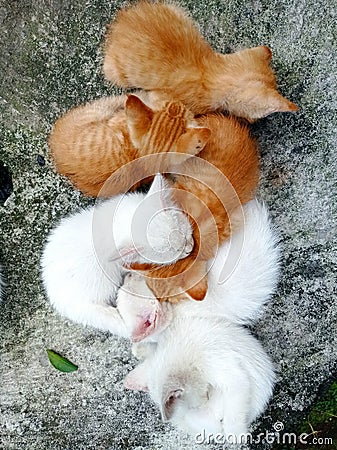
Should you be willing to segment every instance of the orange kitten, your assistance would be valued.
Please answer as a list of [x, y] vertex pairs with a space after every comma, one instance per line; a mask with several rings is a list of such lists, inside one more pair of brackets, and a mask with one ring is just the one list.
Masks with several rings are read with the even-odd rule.
[[[165, 172], [170, 168], [163, 165], [150, 169], [147, 162], [139, 160], [139, 164], [126, 165], [138, 158], [156, 153], [176, 152], [180, 155], [179, 163], [187, 156], [194, 155], [202, 149], [209, 137], [209, 129], [199, 127], [192, 114], [181, 104], [177, 102], [166, 102], [163, 106], [153, 110], [144, 105], [137, 96], [131, 95], [128, 98], [124, 96], [101, 99], [73, 109], [57, 120], [49, 138], [49, 146], [54, 163], [58, 172], [68, 177], [78, 189], [87, 195], [94, 196], [109, 196], [124, 192], [138, 186], [137, 182], [145, 179], [159, 170]], [[136, 147], [134, 142], [139, 140], [139, 133], [147, 135], [147, 141], [141, 140], [141, 147]], [[137, 113], [140, 103], [143, 114], [140, 121]], [[173, 156], [169, 164], [174, 164]], [[109, 181], [102, 190], [108, 178]]]
[[[197, 119], [200, 126], [211, 130], [211, 135], [203, 150], [194, 158], [190, 158], [181, 163], [173, 176], [170, 187], [174, 188], [172, 197], [183, 211], [189, 215], [194, 225], [194, 231], [193, 236], [195, 244], [192, 254], [170, 266], [160, 267], [147, 264], [132, 263], [131, 268], [144, 271], [148, 285], [158, 299], [162, 301], [166, 300], [176, 302], [187, 296], [200, 301], [205, 297], [207, 290], [207, 261], [214, 256], [219, 245], [230, 236], [231, 230], [230, 216], [238, 208], [253, 198], [259, 177], [259, 161], [256, 143], [251, 137], [247, 126], [241, 124], [234, 118], [214, 113], [202, 116]], [[138, 137], [135, 144], [138, 148], [142, 149], [142, 143], [148, 139], [148, 133], [143, 133], [135, 124], [135, 131]], [[142, 123], [142, 117], [147, 115], [147, 109], [145, 105], [139, 104], [138, 114], [139, 118], [138, 122]]]
[[297, 111], [297, 106], [279, 94], [274, 73], [269, 64], [272, 54], [268, 47], [262, 46], [225, 55], [215, 52], [200, 34], [194, 22], [183, 9], [175, 5], [142, 1], [119, 12], [116, 19], [109, 25], [104, 49], [105, 55], [103, 70], [106, 78], [115, 84], [125, 87], [136, 87], [153, 91], [160, 98], [171, 97], [183, 102], [194, 114], [201, 114], [216, 110], [226, 110], [235, 115], [252, 121], [275, 112]]

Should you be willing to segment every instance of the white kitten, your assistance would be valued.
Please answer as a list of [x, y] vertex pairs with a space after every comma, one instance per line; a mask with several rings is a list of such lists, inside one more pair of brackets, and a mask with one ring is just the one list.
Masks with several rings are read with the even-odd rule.
[[[147, 359], [129, 373], [125, 380], [125, 387], [132, 389], [149, 391], [151, 397], [159, 406], [163, 420], [169, 420], [178, 427], [192, 434], [203, 433], [220, 433], [230, 440], [239, 439], [240, 435], [248, 432], [249, 425], [263, 410], [271, 395], [274, 382], [274, 373], [272, 363], [260, 344], [246, 329], [222, 319], [213, 317], [185, 317], [175, 316], [174, 320], [158, 337], [157, 344], [138, 344]], [[229, 435], [236, 435], [235, 439]]]
[[[137, 342], [155, 332], [157, 333], [167, 326], [172, 317], [173, 312], [179, 316], [185, 315], [188, 319], [192, 314], [201, 317], [220, 316], [234, 323], [247, 324], [255, 320], [262, 312], [262, 307], [270, 297], [276, 287], [279, 270], [279, 252], [276, 235], [270, 223], [266, 207], [254, 199], [243, 208], [244, 216], [244, 223], [241, 229], [235, 232], [230, 241], [225, 242], [220, 248], [214, 260], [209, 262], [208, 283], [208, 291], [204, 300], [200, 302], [190, 301], [185, 301], [175, 305], [158, 302], [147, 288], [143, 276], [134, 274], [128, 278], [118, 293], [118, 301], [125, 320], [133, 327], [130, 332], [134, 341]], [[140, 308], [144, 308], [145, 297], [148, 296], [147, 314], [142, 315]]]
[[[266, 208], [255, 200], [244, 206], [245, 222], [243, 228], [233, 236], [232, 243], [227, 242], [220, 249], [210, 268], [208, 281], [209, 289], [205, 300], [201, 302], [186, 301], [175, 305], [166, 305], [157, 303], [144, 281], [138, 274], [128, 277], [118, 295], [118, 301], [126, 323], [136, 327], [130, 332], [136, 342], [150, 334], [155, 343], [143, 342], [134, 347], [134, 354], [146, 360], [128, 375], [125, 381], [126, 387], [139, 390], [148, 390], [154, 401], [159, 405], [163, 419], [171, 421], [179, 427], [191, 433], [221, 433], [234, 442], [240, 434], [247, 433], [249, 425], [263, 410], [271, 395], [274, 382], [274, 373], [272, 363], [257, 340], [238, 324], [253, 322], [275, 288], [277, 282], [279, 253], [275, 236], [270, 224]], [[141, 323], [142, 317], [139, 313], [137, 292], [143, 299], [147, 294], [150, 298], [147, 310], [147, 322]], [[127, 313], [132, 319], [127, 321]], [[146, 334], [146, 326], [151, 330]]]
[[[44, 285], [51, 303], [60, 313], [77, 322], [124, 336], [130, 336], [116, 306], [116, 295], [126, 272], [121, 263], [133, 261], [169, 263], [189, 254], [193, 247], [192, 227], [188, 219], [170, 199], [170, 193], [161, 175], [157, 175], [147, 195], [140, 193], [133, 193], [117, 196], [94, 207], [89, 208], [62, 220], [60, 224], [51, 232], [42, 257], [42, 274]], [[177, 229], [181, 233], [174, 233]], [[172, 234], [175, 239], [172, 243]]]

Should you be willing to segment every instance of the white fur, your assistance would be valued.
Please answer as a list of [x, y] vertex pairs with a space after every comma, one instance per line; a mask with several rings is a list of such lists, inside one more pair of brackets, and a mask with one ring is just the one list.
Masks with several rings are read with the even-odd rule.
[[150, 346], [146, 359], [129, 374], [125, 381], [126, 387], [139, 390], [148, 390], [152, 398], [159, 406], [164, 420], [170, 420], [178, 427], [192, 434], [203, 432], [212, 433], [233, 434], [237, 436], [248, 432], [249, 425], [263, 410], [271, 395], [274, 382], [273, 365], [258, 341], [243, 327], [215, 317], [192, 317], [188, 320], [184, 317], [177, 316], [171, 323], [158, 337], [157, 345], [145, 344], [137, 344]]
[[[129, 336], [129, 332], [116, 307], [116, 294], [126, 272], [122, 265], [123, 261], [153, 261], [170, 262], [185, 256], [190, 252], [193, 246], [192, 229], [188, 218], [183, 214], [177, 214], [177, 208], [170, 198], [162, 177], [157, 175], [148, 194], [134, 193], [117, 196], [96, 206], [81, 211], [65, 219], [51, 232], [42, 257], [42, 275], [46, 291], [53, 306], [63, 315], [77, 322], [124, 336]], [[172, 231], [181, 230], [183, 234], [178, 236], [179, 242], [174, 242], [174, 246], [167, 246]], [[159, 237], [155, 238], [156, 248], [151, 247], [146, 233], [150, 231], [154, 233], [158, 231]], [[151, 222], [155, 214], [156, 226], [152, 226]]]
[[[209, 288], [206, 298], [201, 302], [187, 301], [174, 305], [166, 305], [163, 313], [162, 304], [156, 303], [144, 281], [138, 274], [128, 277], [118, 295], [120, 305], [129, 304], [128, 309], [121, 310], [124, 316], [128, 314], [135, 320], [141, 318], [134, 297], [134, 292], [151, 298], [157, 320], [151, 330], [153, 339], [158, 344], [143, 342], [134, 347], [134, 352], [146, 360], [129, 374], [125, 382], [127, 388], [148, 390], [154, 401], [159, 405], [163, 417], [170, 420], [179, 427], [193, 434], [201, 432], [212, 433], [233, 434], [238, 437], [242, 433], [247, 433], [249, 425], [263, 410], [272, 392], [274, 375], [272, 363], [256, 339], [238, 324], [249, 323], [256, 319], [265, 303], [275, 288], [277, 282], [279, 253], [275, 236], [270, 224], [266, 208], [255, 200], [244, 207], [245, 222], [242, 230], [236, 233], [231, 241], [221, 247], [214, 261], [210, 262], [210, 270], [208, 278]], [[138, 332], [135, 328], [132, 336]]]

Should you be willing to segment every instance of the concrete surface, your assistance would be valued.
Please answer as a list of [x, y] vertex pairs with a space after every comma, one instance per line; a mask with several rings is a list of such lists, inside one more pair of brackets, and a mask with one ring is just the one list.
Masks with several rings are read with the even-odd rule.
[[[60, 217], [88, 202], [54, 171], [48, 160], [46, 138], [54, 120], [70, 107], [115, 91], [105, 84], [100, 73], [101, 57], [99, 47], [105, 26], [123, 2], [108, 0], [47, 1], [39, 0], [7, 2], [0, 0], [0, 158], [13, 174], [14, 192], [0, 209], [0, 250], [7, 279], [6, 295], [0, 307], [1, 338], [0, 395], [1, 399], [0, 430], [0, 448], [45, 450], [116, 449], [206, 449], [159, 421], [159, 413], [144, 394], [124, 392], [121, 380], [135, 363], [126, 342], [92, 329], [84, 329], [59, 317], [46, 302], [39, 276], [39, 258], [48, 231]], [[317, 396], [335, 376], [337, 344], [336, 269], [336, 125], [337, 37], [335, 0], [212, 0], [196, 2], [188, 0], [181, 2], [199, 23], [203, 33], [216, 49], [223, 52], [262, 44], [271, 46], [281, 92], [300, 106], [300, 112], [294, 115], [274, 115], [253, 126], [260, 143], [263, 173], [259, 195], [270, 205], [272, 215], [282, 234], [284, 251], [282, 280], [270, 306], [255, 330], [279, 368], [279, 380], [272, 403], [258, 426], [259, 432], [272, 431], [274, 422], [282, 421], [287, 432], [293, 431]], [[47, 361], [46, 348], [53, 348], [80, 366], [78, 372], [69, 375], [56, 372]], [[252, 448], [273, 448], [272, 444], [253, 444]]]

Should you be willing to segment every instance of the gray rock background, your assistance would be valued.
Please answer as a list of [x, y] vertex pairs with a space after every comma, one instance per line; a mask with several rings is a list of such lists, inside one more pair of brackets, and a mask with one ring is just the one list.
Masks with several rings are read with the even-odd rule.
[[[1, 401], [0, 430], [0, 449], [69, 450], [92, 449], [205, 449], [161, 422], [158, 412], [144, 394], [123, 391], [122, 379], [134, 364], [128, 343], [92, 329], [84, 329], [60, 317], [48, 305], [41, 284], [39, 273], [39, 259], [48, 232], [60, 217], [91, 201], [77, 193], [69, 183], [54, 172], [48, 157], [46, 140], [54, 120], [72, 106], [118, 91], [105, 84], [100, 72], [101, 56], [99, 49], [105, 26], [123, 4], [119, 1], [98, 0], [86, 1], [39, 0], [7, 2], [2, 0], [0, 6], [0, 156], [13, 174], [14, 192], [0, 209], [0, 249], [7, 279], [6, 295], [0, 307], [1, 341], [0, 394]], [[255, 331], [273, 358], [279, 370], [279, 380], [272, 402], [257, 427], [259, 431], [272, 430], [275, 421], [282, 421], [287, 432], [293, 431], [317, 396], [335, 376], [337, 344], [336, 269], [336, 163], [335, 154], [337, 123], [336, 111], [337, 59], [336, 0], [213, 0], [201, 1], [183, 0], [179, 3], [188, 9], [213, 47], [223, 52], [259, 45], [269, 45], [273, 51], [273, 63], [282, 93], [300, 106], [300, 112], [294, 115], [274, 115], [254, 125], [253, 130], [260, 143], [262, 166], [260, 196], [268, 203], [283, 240], [283, 274], [277, 293]], [[78, 372], [68, 375], [54, 371], [47, 359], [45, 348], [53, 348], [79, 365]], [[37, 155], [45, 156], [46, 164], [41, 167], [37, 162]], [[252, 448], [263, 448], [262, 444], [253, 444]]]

